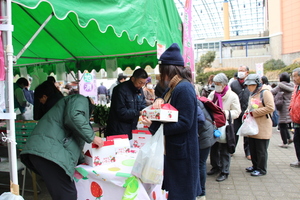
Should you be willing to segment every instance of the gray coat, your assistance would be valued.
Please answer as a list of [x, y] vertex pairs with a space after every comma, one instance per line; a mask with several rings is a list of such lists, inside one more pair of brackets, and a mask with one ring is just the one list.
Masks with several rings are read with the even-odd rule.
[[204, 104], [199, 100], [197, 103], [198, 103], [198, 105], [201, 109], [204, 114], [205, 118], [205, 122], [204, 123], [200, 125], [198, 123], [199, 147], [201, 149], [205, 149], [210, 147], [216, 142], [216, 138], [214, 136], [214, 131], [216, 128], [212, 123], [213, 120], [208, 112], [205, 108]]
[[289, 114], [289, 107], [291, 99], [292, 93], [294, 90], [294, 84], [292, 83], [288, 83], [284, 81], [282, 81], [271, 91], [274, 96], [279, 92], [284, 92], [283, 95], [283, 105], [281, 110], [278, 110], [279, 116], [279, 123], [291, 123], [292, 121]]

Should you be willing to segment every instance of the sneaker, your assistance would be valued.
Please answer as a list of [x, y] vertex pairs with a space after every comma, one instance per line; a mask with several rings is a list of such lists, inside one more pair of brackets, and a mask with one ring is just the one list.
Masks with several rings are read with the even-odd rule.
[[291, 167], [300, 168], [300, 162], [298, 161], [290, 164]]
[[206, 197], [204, 196], [199, 196], [195, 199], [198, 200], [206, 200]]
[[282, 148], [288, 148], [288, 144], [279, 144], [278, 146]]
[[256, 170], [252, 172], [251, 171], [251, 176], [262, 176], [267, 174], [261, 172], [257, 170]]
[[256, 170], [251, 166], [252, 167], [249, 167], [245, 168], [246, 172], [252, 172]]
[[221, 182], [227, 179], [228, 178], [228, 174], [226, 174], [220, 173], [220, 174], [216, 179], [217, 182]]

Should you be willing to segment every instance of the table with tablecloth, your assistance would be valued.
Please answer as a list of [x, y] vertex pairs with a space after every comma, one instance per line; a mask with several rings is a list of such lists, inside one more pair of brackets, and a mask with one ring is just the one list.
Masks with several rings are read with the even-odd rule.
[[74, 178], [77, 190], [78, 196], [78, 200], [93, 200], [95, 199], [104, 200], [166, 200], [168, 195], [166, 191], [161, 190], [161, 185], [156, 185], [146, 184], [142, 183], [139, 179], [130, 174], [136, 157], [136, 153], [125, 153], [127, 154], [117, 155], [116, 157], [116, 161], [112, 163], [99, 166], [93, 167], [86, 165], [78, 165], [75, 171]]

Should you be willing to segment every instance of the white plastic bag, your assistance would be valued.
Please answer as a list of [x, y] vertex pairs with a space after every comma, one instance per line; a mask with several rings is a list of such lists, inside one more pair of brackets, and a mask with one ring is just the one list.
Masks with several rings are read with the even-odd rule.
[[217, 138], [217, 142], [222, 143], [226, 143], [227, 142], [226, 137], [226, 126], [228, 125], [228, 121], [226, 119], [226, 123], [225, 126], [219, 127], [218, 129], [221, 133], [220, 137]]
[[164, 143], [163, 128], [163, 124], [162, 124], [157, 131], [154, 136], [151, 137], [150, 141], [147, 142], [139, 151], [134, 164], [131, 174], [135, 175], [136, 177], [140, 178], [143, 183], [157, 184], [161, 184], [163, 179], [163, 175], [164, 155]]
[[33, 120], [33, 106], [31, 103], [29, 106], [25, 108], [25, 113], [23, 113], [23, 119], [26, 120]]
[[237, 133], [237, 135], [244, 136], [254, 135], [258, 134], [259, 128], [258, 130], [258, 126], [255, 119], [254, 119], [249, 113], [243, 123], [239, 129]]
[[0, 195], [0, 200], [24, 200], [24, 198], [22, 196], [13, 194], [14, 193], [9, 192], [5, 192]]

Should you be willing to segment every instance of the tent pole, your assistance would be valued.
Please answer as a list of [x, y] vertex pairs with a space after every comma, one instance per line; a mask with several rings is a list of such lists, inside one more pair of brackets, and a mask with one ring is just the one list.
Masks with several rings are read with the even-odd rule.
[[30, 39], [18, 54], [17, 53], [16, 60], [18, 60], [25, 51], [31, 44], [33, 41], [43, 29], [51, 19], [53, 17], [53, 13], [52, 12], [39, 28], [36, 32]]
[[11, 142], [8, 142], [9, 154], [10, 165], [11, 173], [11, 179], [12, 183], [11, 188], [11, 192], [15, 194], [19, 195], [18, 175], [17, 168], [17, 157], [15, 137], [15, 123], [14, 106], [14, 102], [13, 79], [13, 56], [12, 33], [13, 29], [12, 22], [12, 5], [11, 0], [7, 0], [6, 3], [7, 25], [6, 23], [7, 42], [6, 50], [7, 60], [7, 75], [6, 79], [8, 83], [8, 113], [10, 114], [8, 127], [7, 134], [8, 140]]

